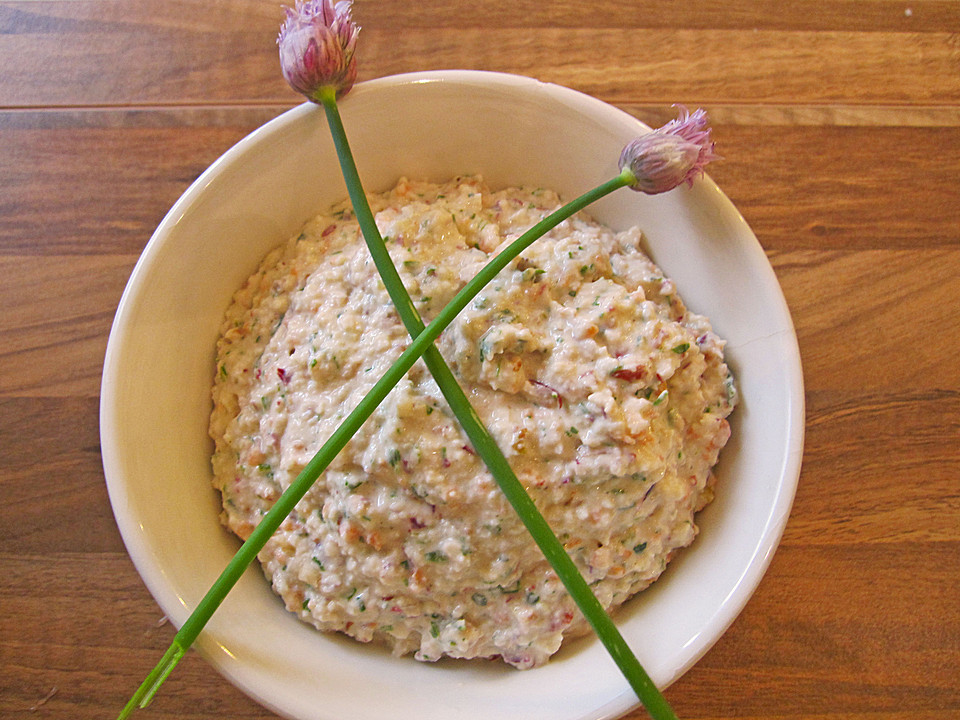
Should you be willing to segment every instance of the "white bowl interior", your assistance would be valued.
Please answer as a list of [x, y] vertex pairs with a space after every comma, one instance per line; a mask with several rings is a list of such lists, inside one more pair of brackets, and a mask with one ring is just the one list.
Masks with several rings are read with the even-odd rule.
[[[179, 627], [239, 546], [218, 523], [218, 499], [210, 484], [208, 421], [215, 341], [229, 298], [268, 250], [292, 235], [306, 219], [346, 196], [322, 110], [303, 104], [259, 129], [225, 154], [192, 185], [160, 225], [135, 268], [117, 313], [105, 360], [101, 400], [101, 442], [106, 479], [118, 525], [137, 569], [165, 612]], [[674, 278], [689, 307], [708, 316], [728, 345], [728, 358], [738, 378], [742, 400], [732, 419], [735, 434], [721, 458], [717, 500], [701, 514], [701, 535], [654, 586], [630, 602], [617, 616], [619, 627], [655, 682], [662, 687], [674, 681], [712, 645], [742, 608], [759, 581], [778, 542], [794, 497], [803, 441], [803, 387], [796, 338], [783, 296], [761, 246], [730, 202], [708, 178], [654, 198], [622, 189], [591, 208], [592, 215], [618, 230], [637, 223], [645, 232], [653, 258]], [[523, 673], [489, 661], [421, 663], [313, 630], [286, 612], [257, 568], [250, 569], [198, 639], [197, 648], [238, 687], [284, 716], [301, 719], [415, 717], [420, 720], [518, 717], [549, 720], [613, 717], [629, 709], [637, 700], [599, 643], [589, 638], [569, 644], [547, 666]], [[367, 191], [388, 190], [401, 175], [440, 182], [458, 174], [480, 173], [495, 187], [523, 184], [553, 187], [569, 199], [614, 175], [621, 146], [646, 128], [626, 113], [574, 91], [514, 76], [466, 71], [447, 71], [391, 77], [359, 85], [341, 104], [341, 112]]]

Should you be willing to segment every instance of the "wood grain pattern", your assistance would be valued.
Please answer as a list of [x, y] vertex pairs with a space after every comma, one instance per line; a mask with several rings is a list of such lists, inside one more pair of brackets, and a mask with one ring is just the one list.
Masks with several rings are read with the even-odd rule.
[[[612, 102], [646, 101], [708, 103], [734, 98], [741, 102], [790, 103], [902, 103], [955, 104], [960, 98], [960, 13], [949, 2], [940, 7], [941, 30], [915, 31], [908, 16], [895, 31], [866, 28], [809, 30], [794, 26], [787, 32], [743, 19], [731, 28], [701, 27], [704, 19], [720, 14], [713, 3], [692, 10], [702, 20], [695, 27], [637, 23], [637, 18], [656, 16], [657, 12], [609, 5], [600, 25], [576, 16], [556, 25], [547, 17], [536, 27], [483, 23], [491, 17], [471, 10], [466, 23], [419, 24], [420, 13], [408, 13], [401, 33], [380, 16], [375, 3], [358, 3], [357, 16], [364, 25], [364, 60], [360, 78], [425, 69], [466, 68], [520, 73], [580, 89]], [[275, 46], [277, 7], [261, 2], [216, 3], [199, 13], [190, 2], [151, 3], [139, 0], [132, 2], [0, 3], [0, 26], [14, 30], [0, 36], [0, 49], [8, 60], [0, 84], [0, 105], [21, 107], [122, 104], [194, 104], [283, 101], [296, 97], [278, 76]], [[116, 56], [149, 57], [150, 62], [114, 63], [109, 60]], [[38, 53], [49, 60], [42, 67], [31, 61]], [[845, 5], [849, 21], [855, 18], [851, 4]], [[83, 37], [84, 43], [68, 42], [72, 36]], [[537, 17], [533, 10], [521, 15]]]
[[[470, 68], [516, 72], [570, 86], [616, 104], [652, 126], [672, 117], [674, 101], [708, 108], [724, 158], [710, 173], [743, 213], [769, 256], [792, 311], [803, 358], [807, 409], [806, 444], [799, 490], [782, 543], [755, 595], [718, 644], [666, 693], [681, 717], [690, 719], [921, 720], [960, 717], [960, 366], [960, 183], [960, 3], [955, 0], [747, 0], [629, 1], [357, 0], [355, 13], [363, 26], [361, 78], [425, 69]], [[263, 0], [0, 0], [0, 439], [0, 718], [111, 718], [166, 648], [174, 632], [139, 579], [113, 521], [103, 479], [97, 428], [100, 373], [111, 321], [128, 275], [154, 229], [175, 200], [208, 165], [246, 133], [300, 101], [278, 75], [275, 42], [281, 3]], [[144, 718], [276, 718], [232, 687], [195, 653], [187, 655]]]

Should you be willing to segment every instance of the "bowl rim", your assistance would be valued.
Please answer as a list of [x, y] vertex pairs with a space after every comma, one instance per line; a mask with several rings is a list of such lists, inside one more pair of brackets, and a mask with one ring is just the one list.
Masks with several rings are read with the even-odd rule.
[[[122, 449], [115, 444], [119, 398], [120, 339], [126, 330], [133, 301], [166, 237], [211, 183], [254, 146], [315, 110], [315, 105], [306, 102], [292, 108], [250, 132], [218, 157], [179, 197], [152, 234], [137, 261], [124, 290], [113, 321], [105, 354], [100, 397], [100, 422], [101, 454], [110, 503], [125, 546], [145, 585], [164, 610], [169, 609], [158, 599], [164, 596], [162, 575], [154, 566], [154, 553], [138, 530], [138, 523], [123, 510], [129, 502], [128, 489], [120, 478]], [[775, 290], [776, 310], [786, 322], [781, 332], [786, 347], [791, 405], [787, 410], [788, 443], [784, 451], [777, 498], [754, 556], [737, 584], [736, 593], [712, 620], [714, 631], [701, 638], [661, 686], [665, 687], [680, 677], [706, 653], [742, 611], [767, 570], [787, 524], [799, 480], [804, 443], [805, 419], [804, 392], [799, 347], [787, 304], [764, 251], [737, 210], [729, 206], [754, 240], [759, 254], [770, 271], [767, 280]], [[359, 96], [386, 88], [432, 83], [505, 88], [546, 93], [560, 102], [617, 113], [629, 119], [640, 131], [648, 127], [625, 111], [577, 90], [519, 75], [477, 70], [436, 70], [392, 75], [358, 83], [352, 92]], [[226, 679], [265, 706], [290, 717], [288, 708], [278, 706], [271, 698], [208, 653], [203, 653]], [[597, 710], [591, 718], [614, 718], [637, 706], [637, 697], [627, 688]], [[709, 177], [701, 179], [728, 203], [730, 203]]]

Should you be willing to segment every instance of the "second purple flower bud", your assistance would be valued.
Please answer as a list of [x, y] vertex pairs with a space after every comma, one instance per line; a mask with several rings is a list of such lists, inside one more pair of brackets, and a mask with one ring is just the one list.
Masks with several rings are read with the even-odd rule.
[[632, 189], [649, 194], [666, 192], [685, 182], [690, 185], [695, 177], [702, 174], [705, 165], [716, 158], [706, 112], [700, 108], [691, 115], [684, 106], [679, 106], [679, 118], [628, 143], [621, 153], [619, 164], [621, 170], [629, 169], [635, 179], [630, 185]]

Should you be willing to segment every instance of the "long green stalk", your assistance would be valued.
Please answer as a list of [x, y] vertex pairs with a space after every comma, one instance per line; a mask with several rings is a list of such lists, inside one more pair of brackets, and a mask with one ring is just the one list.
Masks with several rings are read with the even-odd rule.
[[[504, 494], [584, 615], [650, 714], [657, 720], [673, 719], [675, 715], [645, 671], [516, 476], [502, 452], [479, 418], [436, 346], [432, 344], [424, 352], [424, 361], [478, 454], [485, 463]], [[411, 337], [416, 339], [424, 330], [424, 324], [391, 259], [366, 198], [339, 112], [335, 93], [332, 89], [320, 95], [352, 204], [365, 241], [390, 297]], [[616, 186], [625, 185], [634, 178], [631, 174], [621, 174], [612, 182]]]
[[[334, 458], [359, 429], [392, 389], [471, 300], [504, 268], [525, 249], [556, 225], [613, 191], [634, 182], [632, 174], [627, 169], [619, 175], [586, 193], [537, 223], [481, 269], [420, 333], [334, 432], [255, 528], [179, 630], [165, 654], [133, 695], [118, 717], [123, 720], [138, 708], [146, 707], [166, 678], [192, 644], [218, 607], [268, 540]], [[571, 568], [582, 585], [579, 589], [575, 578], [572, 582], [577, 594], [568, 589], [575, 600], [580, 596], [586, 608], [585, 614], [605, 646], [653, 717], [667, 720], [675, 717], [575, 568], [558, 541], [553, 549], [543, 550], [551, 565]], [[508, 500], [517, 507], [530, 508], [539, 515], [523, 488], [517, 482], [519, 492], [505, 490]], [[541, 525], [534, 520], [530, 531], [535, 540], [554, 535], [540, 515]], [[480, 454], [483, 440], [476, 447]]]

